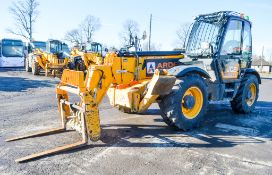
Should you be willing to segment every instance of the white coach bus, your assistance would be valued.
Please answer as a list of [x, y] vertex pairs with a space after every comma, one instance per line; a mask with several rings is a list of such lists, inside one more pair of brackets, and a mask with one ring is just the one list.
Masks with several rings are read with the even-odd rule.
[[24, 48], [22, 40], [12, 39], [1, 39], [0, 42], [0, 67], [23, 67], [24, 65]]

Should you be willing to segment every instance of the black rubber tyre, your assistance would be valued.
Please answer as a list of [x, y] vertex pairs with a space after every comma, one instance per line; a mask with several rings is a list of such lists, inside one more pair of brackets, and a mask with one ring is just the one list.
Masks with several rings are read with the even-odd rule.
[[76, 61], [75, 64], [75, 70], [80, 71], [85, 71], [86, 69], [86, 68], [82, 59], [80, 59]]
[[31, 72], [31, 70], [32, 72], [31, 67], [29, 67], [29, 58], [27, 56], [25, 59], [25, 68], [26, 72]]
[[47, 78], [50, 74], [50, 72], [51, 70], [47, 68], [46, 70], [45, 68], [45, 75]]
[[39, 75], [40, 71], [39, 66], [37, 62], [33, 62], [32, 65], [32, 74], [35, 75]]
[[[207, 87], [203, 78], [198, 75], [188, 75], [186, 76], [181, 78], [177, 80], [170, 94], [163, 97], [161, 99], [158, 103], [160, 107], [162, 113], [162, 117], [166, 124], [170, 125], [169, 126], [184, 130], [189, 130], [198, 127], [204, 118], [208, 105], [208, 98]], [[183, 105], [182, 100], [184, 97], [185, 92], [191, 88], [197, 88], [201, 94], [202, 96], [202, 106], [200, 106], [199, 110], [200, 110], [197, 114], [197, 115], [191, 118], [186, 117], [184, 113], [183, 112], [182, 107]], [[195, 103], [194, 107], [197, 104]]]
[[118, 105], [118, 110], [124, 113], [131, 114], [133, 114], [133, 112], [131, 112], [131, 109], [127, 107], [119, 106]]
[[[176, 128], [174, 122], [172, 122], [162, 110], [161, 111], [161, 116], [163, 120], [167, 125], [171, 127]], [[161, 102], [158, 102], [160, 109], [162, 109], [164, 106], [163, 107]]]
[[[237, 113], [240, 113], [244, 114], [249, 113], [253, 110], [254, 110], [256, 102], [258, 98], [259, 92], [259, 85], [257, 77], [255, 75], [249, 74], [250, 75], [246, 75], [243, 79], [236, 95], [231, 102], [231, 106], [233, 111]], [[250, 87], [254, 84], [256, 88], [256, 92], [254, 100], [252, 99], [250, 103], [252, 103], [249, 105], [247, 101], [249, 99], [248, 96], [247, 96], [250, 90]]]

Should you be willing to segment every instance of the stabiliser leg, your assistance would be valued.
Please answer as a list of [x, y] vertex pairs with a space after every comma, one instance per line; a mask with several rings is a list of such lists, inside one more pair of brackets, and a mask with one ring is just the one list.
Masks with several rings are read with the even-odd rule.
[[[80, 116], [82, 123], [82, 140], [75, 143], [69, 144], [62, 146], [58, 147], [48, 150], [38, 153], [33, 154], [28, 156], [17, 159], [15, 161], [19, 163], [28, 161], [42, 157], [62, 152], [73, 149], [78, 148], [87, 144], [88, 142], [87, 130], [86, 125], [85, 117], [84, 113], [81, 113]], [[66, 130], [66, 118], [64, 110], [64, 105], [65, 101], [62, 100], [60, 105], [61, 111], [60, 109], [62, 121], [62, 127], [60, 128], [52, 129], [42, 132], [35, 133], [17, 137], [5, 140], [8, 142], [23, 139], [34, 137], [41, 136], [58, 133], [61, 132], [65, 132]]]

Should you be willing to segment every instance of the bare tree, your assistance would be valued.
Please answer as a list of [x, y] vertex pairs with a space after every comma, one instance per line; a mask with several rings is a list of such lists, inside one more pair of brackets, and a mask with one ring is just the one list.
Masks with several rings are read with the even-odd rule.
[[138, 24], [136, 21], [129, 19], [128, 20], [127, 19], [123, 25], [123, 30], [121, 34], [120, 34], [123, 46], [124, 45], [128, 45], [130, 40], [131, 35], [133, 37], [138, 36], [139, 33]]
[[76, 44], [82, 45], [84, 41], [83, 42], [83, 38], [81, 30], [77, 29], [73, 29], [75, 30], [68, 31], [65, 36], [65, 40], [66, 40], [72, 43], [78, 43]]
[[38, 15], [38, 8], [39, 4], [37, 0], [20, 0], [20, 1], [12, 3], [12, 7], [9, 8], [10, 12], [14, 17], [15, 21], [15, 29], [7, 29], [10, 33], [21, 36], [31, 41], [33, 38], [33, 25], [36, 21], [36, 19]]
[[80, 27], [82, 30], [82, 32], [85, 37], [87, 42], [91, 42], [93, 37], [94, 32], [98, 30], [100, 27], [101, 26], [99, 18], [89, 15], [88, 15], [82, 23]]
[[89, 42], [92, 42], [94, 34], [100, 27], [101, 26], [99, 18], [93, 17], [95, 16], [88, 15], [82, 22], [77, 29], [75, 29], [68, 31], [65, 35], [65, 40], [69, 41], [71, 43], [76, 43], [80, 45], [84, 45]]
[[183, 48], [184, 46], [185, 41], [189, 31], [191, 25], [189, 24], [191, 23], [183, 23], [183, 25], [182, 23], [176, 32], [178, 41], [178, 43], [179, 47]]

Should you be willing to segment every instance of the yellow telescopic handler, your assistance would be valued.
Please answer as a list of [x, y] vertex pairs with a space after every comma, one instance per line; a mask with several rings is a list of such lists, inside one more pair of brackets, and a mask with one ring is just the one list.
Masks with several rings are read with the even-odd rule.
[[69, 64], [69, 69], [73, 70], [82, 71], [86, 71], [88, 67], [92, 64], [101, 64], [103, 63], [102, 46], [101, 44], [96, 42], [91, 42], [93, 43], [88, 43], [85, 47], [80, 49], [78, 48], [73, 49], [71, 52], [71, 54]]
[[[89, 66], [85, 76], [83, 71], [78, 71], [65, 69], [60, 82], [56, 88], [57, 100], [62, 123], [62, 127], [34, 134], [9, 139], [6, 141], [11, 141], [44, 135], [62, 131], [66, 131], [66, 128], [72, 128], [82, 134], [82, 140], [73, 144], [62, 146], [15, 160], [21, 162], [71, 149], [88, 144], [88, 140], [95, 141], [99, 140], [101, 132], [99, 113], [99, 104], [107, 93], [111, 104], [122, 111], [129, 113], [144, 113], [152, 103], [157, 102], [161, 110], [163, 119], [169, 126], [184, 130], [189, 130], [198, 127], [202, 122], [205, 116], [209, 101], [217, 101], [228, 100], [234, 112], [239, 113], [248, 113], [254, 110], [255, 105], [258, 98], [259, 86], [261, 82], [259, 74], [253, 69], [251, 69], [252, 51], [251, 38], [251, 22], [242, 14], [229, 11], [222, 11], [211, 14], [198, 15], [187, 38], [185, 53], [178, 51], [147, 51], [149, 52], [138, 51], [136, 42], [136, 51], [130, 52], [108, 53], [104, 59], [102, 64], [94, 64]], [[69, 94], [75, 94], [80, 97], [80, 101], [72, 104], [69, 100]]]
[[48, 40], [46, 43], [46, 50], [37, 49], [32, 52], [29, 56], [26, 61], [29, 66], [27, 67], [27, 71], [32, 71], [33, 75], [39, 75], [41, 70], [45, 70], [45, 76], [50, 76], [48, 75], [61, 77], [62, 71], [67, 68], [68, 68], [69, 58], [68, 47], [66, 44], [58, 40]]

